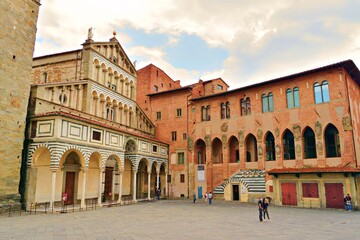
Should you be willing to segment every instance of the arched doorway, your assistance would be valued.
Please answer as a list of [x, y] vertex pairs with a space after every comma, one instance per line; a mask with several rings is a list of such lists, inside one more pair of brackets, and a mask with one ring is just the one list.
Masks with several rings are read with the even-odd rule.
[[246, 162], [254, 162], [258, 161], [257, 150], [257, 141], [254, 135], [253, 134], [249, 134], [246, 138], [245, 142], [246, 150]]
[[136, 197], [140, 199], [144, 199], [147, 198], [148, 186], [148, 163], [146, 159], [142, 159], [139, 163], [137, 174], [137, 184]]
[[265, 140], [265, 144], [266, 148], [265, 149], [266, 157], [266, 161], [272, 161], [276, 160], [275, 149], [275, 140], [274, 136], [271, 132], [267, 132], [266, 135]]
[[283, 135], [282, 142], [283, 140], [283, 156], [284, 160], [290, 160], [295, 159], [295, 149], [294, 136], [292, 132], [288, 129], [286, 129]]
[[229, 153], [229, 162], [232, 163], [236, 163], [240, 162], [239, 146], [239, 142], [237, 138], [233, 136], [231, 136], [231, 138], [229, 140], [229, 145], [228, 149]]
[[340, 141], [339, 134], [338, 130], [337, 129], [333, 124], [329, 124], [325, 129], [325, 138], [324, 136], [325, 141], [326, 155], [327, 158], [336, 157], [341, 157]]
[[306, 127], [303, 134], [304, 158], [307, 159], [311, 158], [315, 158], [317, 157], [316, 146], [315, 134], [313, 130], [309, 127]]
[[79, 183], [79, 171], [82, 166], [81, 162], [81, 156], [75, 151], [70, 150], [69, 152], [64, 154], [62, 158], [63, 178], [63, 185], [62, 192], [67, 194], [67, 201], [65, 201], [65, 204], [69, 205], [71, 204], [75, 204], [78, 197], [79, 187], [78, 189]]
[[215, 138], [212, 143], [212, 160], [213, 164], [218, 164], [223, 162], [222, 144], [222, 142], [217, 138]]
[[31, 182], [36, 181], [34, 188], [31, 188], [27, 190], [28, 196], [28, 201], [40, 203], [46, 202], [50, 202], [51, 198], [51, 190], [49, 186], [49, 182], [51, 182], [51, 174], [50, 163], [51, 155], [48, 149], [44, 147], [40, 147], [34, 152], [33, 157], [33, 165], [29, 173], [30, 178], [29, 179], [30, 184], [27, 185], [32, 186]]
[[131, 196], [132, 192], [133, 181], [132, 166], [132, 162], [128, 159], [126, 158], [124, 162], [124, 170], [122, 178], [122, 196], [126, 198], [128, 198]]
[[114, 200], [115, 192], [115, 186], [116, 176], [118, 176], [118, 165], [117, 161], [116, 156], [110, 155], [105, 164], [104, 184], [102, 201], [110, 200]]
[[195, 160], [196, 158], [195, 164], [205, 164], [206, 162], [206, 147], [205, 142], [201, 139], [200, 139], [196, 141], [195, 146], [195, 155], [196, 153]]
[[101, 168], [101, 155], [97, 152], [95, 152], [90, 155], [88, 168], [86, 178], [86, 187], [87, 185], [86, 192], [86, 198], [97, 198], [99, 195], [99, 180]]
[[157, 169], [157, 162], [153, 162], [152, 166], [151, 167], [151, 183], [150, 187], [151, 191], [151, 194], [150, 194], [153, 199], [155, 196], [157, 185], [157, 171], [156, 173]]

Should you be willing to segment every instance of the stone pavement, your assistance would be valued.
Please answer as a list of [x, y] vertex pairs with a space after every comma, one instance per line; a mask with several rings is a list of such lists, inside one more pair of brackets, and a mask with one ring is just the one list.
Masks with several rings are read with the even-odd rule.
[[154, 239], [264, 239], [317, 239], [360, 239], [360, 212], [346, 212], [342, 210], [332, 210], [306, 209], [286, 207], [269, 207], [270, 221], [259, 223], [257, 206], [252, 204], [243, 204], [236, 202], [215, 201], [211, 207], [202, 200], [193, 205], [191, 199], [184, 200], [164, 200], [117, 207], [106, 207], [95, 210], [62, 214], [46, 214], [21, 216], [15, 216], [10, 218], [0, 217], [0, 239], [121, 239], [137, 239], [141, 240]]

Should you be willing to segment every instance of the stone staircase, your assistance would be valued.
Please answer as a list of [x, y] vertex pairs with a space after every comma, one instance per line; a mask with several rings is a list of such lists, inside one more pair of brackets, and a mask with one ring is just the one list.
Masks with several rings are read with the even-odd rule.
[[213, 192], [214, 194], [219, 195], [224, 194], [224, 190], [226, 186], [230, 183], [235, 182], [239, 182], [243, 184], [247, 189], [249, 193], [264, 193], [266, 192], [265, 181], [265, 170], [241, 170], [238, 172], [230, 178], [216, 187]]

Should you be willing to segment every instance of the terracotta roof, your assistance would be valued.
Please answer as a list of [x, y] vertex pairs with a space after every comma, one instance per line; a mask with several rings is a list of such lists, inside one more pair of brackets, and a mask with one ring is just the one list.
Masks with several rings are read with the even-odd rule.
[[43, 58], [51, 57], [61, 55], [74, 53], [79, 52], [83, 49], [75, 49], [77, 50], [73, 50], [57, 53], [50, 54], [34, 57], [33, 56], [33, 60], [35, 60]]
[[277, 169], [273, 169], [267, 172], [267, 173], [271, 175], [278, 174], [295, 174], [314, 173], [360, 173], [360, 169], [358, 168], [354, 168], [346, 166], [347, 167], [320, 167], [300, 168], [287, 168]]
[[164, 94], [171, 93], [178, 91], [184, 90], [188, 89], [186, 90], [190, 90], [192, 89], [192, 85], [188, 85], [190, 86], [186, 86], [173, 89], [159, 92], [148, 94], [146, 95], [148, 96], [152, 96]]
[[273, 79], [254, 84], [224, 92], [216, 94], [204, 96], [192, 99], [192, 101], [202, 100], [203, 99], [209, 98], [226, 95], [232, 93], [245, 90], [251, 88], [253, 88], [277, 82], [294, 78], [314, 73], [331, 69], [337, 68], [341, 68], [341, 67], [345, 68], [348, 73], [357, 83], [360, 87], [360, 71], [352, 60], [347, 60], [345, 61], [344, 61], [321, 67], [312, 69], [305, 71]]
[[229, 86], [223, 79], [219, 77], [219, 78], [212, 79], [208, 80], [203, 80], [203, 83], [209, 83], [216, 80], [220, 80], [229, 87]]
[[128, 134], [131, 135], [139, 137], [153, 141], [164, 144], [165, 145], [169, 145], [168, 143], [161, 141], [157, 140], [154, 136], [154, 138], [144, 134], [144, 135], [125, 130], [126, 129], [121, 129], [117, 127], [108, 125], [95, 120], [92, 120], [82, 117], [76, 115], [61, 111], [56, 111], [52, 112], [49, 112], [32, 116], [32, 118], [36, 117], [53, 116], [62, 116], [74, 119], [93, 124], [99, 126], [117, 131], [123, 132]]

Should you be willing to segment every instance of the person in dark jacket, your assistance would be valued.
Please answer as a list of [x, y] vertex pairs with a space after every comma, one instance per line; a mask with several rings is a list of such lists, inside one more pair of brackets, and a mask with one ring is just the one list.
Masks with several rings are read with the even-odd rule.
[[267, 215], [268, 220], [270, 221], [268, 210], [268, 205], [269, 205], [266, 199], [267, 198], [263, 198], [262, 202], [263, 214], [263, 221], [265, 221]]
[[259, 221], [262, 222], [263, 222], [263, 218], [262, 217], [263, 213], [262, 198], [259, 198], [258, 203], [259, 217]]
[[344, 198], [345, 210], [350, 211], [352, 210], [352, 207], [351, 198], [349, 194], [347, 194]]

